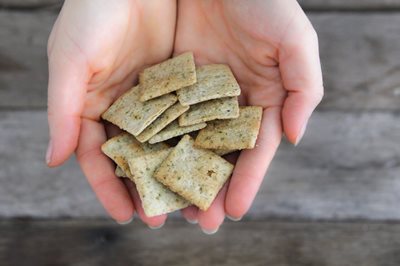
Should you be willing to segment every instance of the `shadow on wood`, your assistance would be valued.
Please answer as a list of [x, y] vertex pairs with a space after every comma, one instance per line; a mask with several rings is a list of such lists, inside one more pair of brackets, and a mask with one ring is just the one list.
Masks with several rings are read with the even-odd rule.
[[120, 226], [110, 221], [85, 221], [22, 221], [16, 222], [4, 221], [0, 223], [1, 238], [0, 253], [0, 264], [4, 266], [13, 265], [138, 265], [146, 266], [155, 265], [193, 266], [202, 265], [261, 265], [328, 266], [352, 266], [356, 265], [371, 266], [381, 265], [396, 266], [400, 264], [400, 224], [358, 223], [267, 222], [250, 222], [226, 223], [216, 235], [206, 236], [195, 226], [184, 223], [170, 223], [160, 230], [152, 231], [135, 221], [132, 225]]

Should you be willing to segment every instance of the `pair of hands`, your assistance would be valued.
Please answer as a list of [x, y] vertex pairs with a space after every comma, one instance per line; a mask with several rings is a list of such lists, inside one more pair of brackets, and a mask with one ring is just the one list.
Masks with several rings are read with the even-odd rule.
[[149, 218], [144, 215], [138, 195], [133, 184], [114, 177], [114, 164], [99, 150], [111, 130], [101, 122], [100, 116], [115, 99], [135, 83], [139, 72], [146, 66], [165, 60], [173, 54], [179, 54], [185, 51], [194, 51], [196, 64], [224, 63], [230, 66], [243, 90], [239, 99], [242, 105], [258, 105], [264, 108], [261, 127], [255, 150], [242, 150], [229, 184], [225, 185], [208, 211], [201, 211], [192, 206], [182, 211], [185, 218], [197, 222], [206, 233], [216, 231], [226, 216], [239, 219], [248, 211], [284, 133], [290, 142], [297, 144], [303, 136], [309, 117], [322, 98], [323, 90], [317, 36], [311, 24], [295, 0], [255, 0], [249, 1], [231, 0], [175, 1], [120, 0], [116, 1], [66, 0], [52, 30], [48, 43], [49, 71], [48, 112], [50, 139], [46, 160], [50, 167], [61, 165], [75, 151], [82, 169], [98, 198], [112, 218], [121, 223], [129, 221], [136, 211], [144, 222], [151, 227], [161, 226], [166, 221], [166, 215]]

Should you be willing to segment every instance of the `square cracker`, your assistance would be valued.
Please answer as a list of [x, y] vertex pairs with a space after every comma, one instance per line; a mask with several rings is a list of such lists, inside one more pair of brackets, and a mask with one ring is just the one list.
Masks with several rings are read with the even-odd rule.
[[132, 134], [136, 136], [139, 134], [169, 107], [173, 105], [177, 100], [176, 96], [172, 94], [168, 94], [153, 100], [143, 103], [139, 101], [139, 85], [134, 87], [125, 93], [119, 98], [102, 114], [102, 118], [114, 124]]
[[235, 149], [239, 150], [244, 149], [250, 149], [254, 148], [259, 131], [262, 117], [262, 107], [254, 106], [249, 106], [245, 107], [240, 107], [240, 114], [239, 118], [230, 120], [223, 120], [210, 122], [207, 127], [201, 130], [196, 138], [195, 143], [196, 147], [208, 149]]
[[129, 163], [130, 169], [133, 174], [133, 180], [136, 185], [137, 190], [142, 202], [142, 205], [146, 216], [150, 217], [167, 213], [184, 208], [190, 205], [190, 203], [180, 196], [171, 191], [165, 186], [156, 180], [153, 176], [154, 172], [161, 164], [172, 150], [172, 148], [154, 152], [135, 158], [129, 159]]
[[159, 132], [178, 117], [189, 109], [189, 106], [183, 106], [178, 102], [169, 108], [161, 115], [140, 134], [136, 136], [137, 140], [141, 141], [139, 142], [144, 142], [148, 141], [151, 137], [155, 135]]
[[183, 135], [187, 133], [199, 130], [206, 127], [208, 125], [205, 123], [201, 123], [188, 126], [179, 126], [178, 121], [176, 120], [171, 123], [165, 128], [157, 134], [150, 138], [149, 143], [152, 144], [160, 142], [179, 136]]
[[231, 119], [239, 117], [239, 107], [237, 97], [228, 97], [224, 98], [216, 99], [196, 104], [191, 106], [189, 110], [179, 117], [179, 126], [185, 126], [191, 125], [218, 119]]
[[207, 65], [201, 66], [196, 69], [197, 82], [194, 84], [187, 87], [181, 89], [177, 91], [179, 102], [183, 105], [192, 105], [197, 103], [219, 98], [236, 96], [240, 95], [241, 90], [234, 76], [229, 67], [229, 66], [221, 64], [213, 64], [211, 65]]
[[233, 170], [233, 165], [211, 151], [194, 147], [194, 142], [189, 135], [185, 135], [156, 171], [154, 177], [173, 191], [197, 206], [202, 210], [207, 210], [224, 184], [230, 176]]
[[154, 145], [150, 145], [146, 143], [141, 143], [136, 140], [133, 136], [129, 134], [124, 132], [110, 139], [101, 146], [102, 151], [105, 154], [115, 162], [128, 177], [131, 177], [128, 163], [128, 159], [147, 154], [147, 153], [166, 149], [170, 147], [164, 143], [158, 143]]
[[193, 85], [196, 81], [196, 75], [194, 59], [192, 52], [187, 52], [146, 69], [139, 75], [139, 82], [141, 85], [141, 92], [140, 101], [143, 102], [180, 89], [186, 86]]

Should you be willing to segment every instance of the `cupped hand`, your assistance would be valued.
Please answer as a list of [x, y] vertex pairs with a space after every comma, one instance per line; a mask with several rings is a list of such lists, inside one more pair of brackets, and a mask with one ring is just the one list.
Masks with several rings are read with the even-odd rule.
[[108, 213], [118, 222], [129, 221], [136, 209], [144, 222], [153, 227], [161, 225], [166, 220], [166, 215], [151, 218], [145, 217], [135, 189], [130, 181], [126, 183], [115, 177], [112, 162], [102, 154], [100, 147], [106, 140], [106, 129], [100, 120], [100, 116], [117, 97], [132, 86], [136, 79], [138, 72], [146, 66], [165, 60], [172, 55], [176, 18], [176, 2], [169, 0], [164, 1], [128, 0], [111, 1], [105, 0], [66, 0], [55, 23], [48, 42], [49, 74], [48, 103], [48, 116], [50, 132], [50, 141], [46, 159], [48, 166], [58, 166], [68, 159], [75, 150], [80, 165], [94, 191]]
[[174, 53], [178, 54], [185, 51], [193, 51], [198, 64], [224, 63], [230, 66], [242, 89], [240, 99], [241, 105], [255, 105], [263, 107], [263, 119], [255, 149], [242, 151], [238, 159], [231, 180], [220, 192], [217, 198], [207, 211], [199, 211], [191, 206], [182, 212], [188, 220], [197, 220], [205, 232], [216, 232], [226, 215], [239, 220], [249, 209], [260, 186], [264, 176], [284, 133], [288, 140], [294, 144], [298, 144], [304, 133], [309, 117], [323, 96], [323, 88], [317, 36], [311, 24], [295, 0], [245, 1], [234, 0], [218, 1], [206, 0], [204, 1], [178, 1], [178, 19]]

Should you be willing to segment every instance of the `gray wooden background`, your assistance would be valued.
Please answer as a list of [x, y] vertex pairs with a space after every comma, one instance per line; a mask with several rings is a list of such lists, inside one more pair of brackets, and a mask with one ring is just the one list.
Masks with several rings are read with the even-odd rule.
[[311, 120], [303, 142], [296, 148], [285, 142], [281, 146], [272, 164], [254, 204], [248, 215], [239, 223], [227, 222], [216, 236], [204, 237], [198, 229], [183, 222], [179, 215], [173, 216], [162, 231], [152, 232], [136, 220], [132, 225], [121, 227], [109, 220], [88, 185], [74, 159], [58, 169], [48, 169], [43, 162], [47, 143], [46, 100], [47, 78], [46, 45], [48, 35], [61, 4], [60, 0], [0, 0], [0, 265], [124, 265], [128, 263], [138, 265], [400, 265], [400, 35], [400, 0], [306, 0], [300, 1], [318, 32], [319, 38], [326, 96]]

